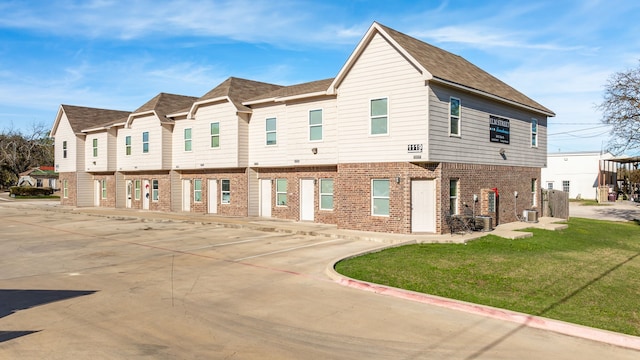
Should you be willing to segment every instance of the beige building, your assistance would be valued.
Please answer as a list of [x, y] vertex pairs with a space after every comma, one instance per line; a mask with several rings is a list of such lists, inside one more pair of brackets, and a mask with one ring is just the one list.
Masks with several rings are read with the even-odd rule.
[[[77, 146], [85, 147], [76, 167], [63, 166], [69, 179], [77, 172], [94, 184], [81, 193], [91, 199], [63, 198], [62, 202], [79, 206], [106, 206], [247, 216], [259, 216], [336, 224], [342, 228], [401, 233], [447, 233], [447, 218], [452, 214], [483, 214], [493, 217], [494, 224], [515, 221], [517, 214], [540, 205], [541, 169], [546, 161], [547, 119], [555, 113], [462, 58], [374, 22], [336, 77], [288, 87], [231, 77], [200, 98], [161, 94], [153, 107], [147, 104], [130, 114], [114, 116], [107, 125], [87, 125], [73, 132]], [[72, 141], [69, 132], [59, 131], [71, 126], [63, 104], [54, 125], [57, 164], [60, 143]]]

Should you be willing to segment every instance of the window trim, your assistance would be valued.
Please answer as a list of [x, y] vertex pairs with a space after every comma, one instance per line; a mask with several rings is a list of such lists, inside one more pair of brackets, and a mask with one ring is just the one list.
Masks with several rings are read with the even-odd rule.
[[184, 146], [184, 152], [192, 152], [192, 128], [185, 128], [183, 132]]
[[[462, 113], [461, 109], [462, 107], [460, 98], [450, 97], [449, 101], [449, 105], [448, 118], [449, 118], [448, 127], [449, 137], [461, 137], [461, 113]], [[458, 104], [458, 112], [457, 116], [453, 115], [452, 100], [456, 100]], [[452, 122], [455, 118], [457, 122], [457, 133], [452, 133]]]
[[63, 155], [63, 159], [64, 157], [66, 160], [67, 156], [68, 144], [66, 140], [62, 142]]
[[[369, 99], [369, 136], [375, 137], [378, 136], [390, 136], [390, 115], [389, 117], [390, 109], [390, 102], [388, 96], [383, 96], [381, 97], [373, 98]], [[386, 116], [379, 115], [374, 116], [372, 113], [373, 108], [372, 105], [375, 100], [386, 100]], [[374, 118], [381, 118], [386, 117], [386, 133], [381, 133], [373, 134], [373, 122]]]
[[[459, 197], [460, 189], [460, 182], [458, 178], [449, 178], [449, 202], [450, 200], [449, 213], [451, 215], [460, 215], [460, 204], [459, 200], [460, 196]], [[455, 182], [455, 187], [456, 193], [454, 194], [451, 193], [452, 185], [453, 182]]]
[[141, 181], [140, 179], [136, 179], [134, 182], [134, 199], [136, 200], [140, 200], [141, 198]]
[[92, 153], [94, 158], [98, 157], [98, 140], [97, 138], [93, 138], [92, 141]]
[[107, 199], [107, 183], [106, 179], [102, 179], [101, 182], [101, 199]]
[[[220, 193], [221, 199], [220, 197], [221, 204], [230, 204], [231, 202], [231, 192], [230, 187], [231, 189], [231, 184], [230, 179], [221, 179], [220, 182]], [[224, 190], [225, 186], [225, 182], [226, 182], [228, 186], [228, 190]], [[225, 194], [229, 195], [228, 196], [228, 200], [225, 201]]]
[[151, 183], [152, 193], [152, 202], [158, 202], [159, 200], [159, 180], [157, 179], [152, 179]]
[[63, 198], [67, 198], [69, 197], [68, 190], [68, 180], [64, 179], [66, 180], [63, 180]]
[[126, 137], [125, 135], [125, 156], [131, 156], [132, 152], [132, 139], [131, 135], [127, 135]]
[[[320, 179], [319, 180], [319, 187], [318, 191], [319, 195], [319, 209], [323, 211], [333, 211], [334, 209], [334, 179], [332, 178], [322, 178]], [[322, 183], [326, 181], [331, 181], [331, 185], [332, 191], [333, 192], [329, 193], [322, 192], [323, 188]], [[323, 208], [323, 200], [322, 202], [323, 197], [327, 197], [328, 196], [332, 197], [331, 198], [331, 202], [332, 206], [331, 208]]]
[[537, 148], [538, 146], [539, 139], [538, 134], [538, 128], [539, 124], [537, 119], [533, 118], [531, 120], [530, 132], [531, 130], [531, 142], [530, 144], [532, 148]]
[[[310, 109], [308, 112], [308, 118], [309, 136], [308, 138], [310, 142], [322, 142], [324, 139], [324, 112], [322, 108], [318, 108], [316, 109]], [[320, 123], [318, 124], [312, 124], [311, 121], [311, 114], [314, 112], [320, 112]], [[320, 129], [320, 138], [318, 139], [313, 139], [311, 138], [312, 134], [312, 130], [313, 128], [317, 128], [319, 127]]]
[[[150, 135], [148, 131], [142, 133], [142, 153], [145, 154], [149, 153], [150, 143], [149, 139], [150, 137]], [[146, 142], [145, 139], [145, 135], [146, 137]]]
[[202, 179], [194, 179], [193, 182], [193, 195], [194, 203], [201, 203], [203, 202], [202, 193], [202, 189], [203, 183]]
[[[277, 146], [277, 117], [269, 117], [265, 119], [265, 145], [268, 146]], [[273, 120], [275, 124], [275, 129], [273, 130], [268, 130], [268, 124], [269, 120]], [[269, 144], [269, 134], [274, 134], [275, 136], [274, 142], [271, 144]]]
[[[276, 206], [279, 207], [284, 207], [288, 206], [288, 197], [287, 193], [288, 187], [288, 183], [287, 178], [277, 178], [276, 181]], [[284, 191], [280, 191], [279, 186], [278, 186], [280, 182], [284, 182]], [[281, 204], [279, 201], [279, 195], [284, 195], [284, 203]]]
[[[569, 193], [570, 187], [570, 180], [562, 180], [562, 191], [566, 192]], [[567, 190], [565, 191], [565, 187]], [[566, 187], [565, 185], [566, 183]]]
[[[215, 149], [219, 149], [220, 147], [220, 122], [213, 122], [211, 123], [210, 124], [210, 148]], [[214, 134], [213, 129], [213, 125], [216, 124], [217, 124], [217, 134]], [[213, 142], [214, 138], [217, 138], [218, 140], [218, 144], [217, 146], [213, 146]]]
[[[391, 181], [388, 179], [377, 178], [375, 179], [371, 179], [371, 216], [382, 217], [390, 217], [391, 206], [390, 202], [391, 192]], [[388, 214], [380, 214], [375, 212], [375, 199], [382, 199], [382, 200], [386, 199], [388, 203]], [[375, 195], [374, 188], [375, 190], [374, 183], [378, 181], [382, 181], [387, 183], [388, 187], [388, 196]]]
[[536, 207], [538, 202], [537, 196], [538, 192], [538, 179], [534, 178], [532, 178], [531, 181], [531, 188], [532, 198], [531, 205], [532, 207]]

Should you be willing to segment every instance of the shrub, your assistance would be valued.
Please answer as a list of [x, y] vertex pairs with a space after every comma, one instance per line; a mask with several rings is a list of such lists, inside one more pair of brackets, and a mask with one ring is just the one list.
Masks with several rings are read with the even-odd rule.
[[10, 195], [14, 197], [17, 196], [47, 196], [53, 194], [54, 190], [49, 187], [38, 188], [40, 187], [28, 187], [14, 186], [10, 188]]

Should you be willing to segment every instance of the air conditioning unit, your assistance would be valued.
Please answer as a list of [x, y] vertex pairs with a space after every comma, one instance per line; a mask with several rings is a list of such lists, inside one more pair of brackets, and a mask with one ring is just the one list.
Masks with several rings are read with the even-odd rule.
[[534, 223], [538, 222], [538, 212], [535, 210], [524, 210], [523, 213], [523, 217], [525, 222]]

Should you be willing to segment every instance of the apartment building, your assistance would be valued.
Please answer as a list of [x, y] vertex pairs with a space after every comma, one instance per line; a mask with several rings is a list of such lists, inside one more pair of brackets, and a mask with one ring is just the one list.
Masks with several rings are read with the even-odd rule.
[[[82, 121], [75, 119], [74, 147], [83, 147], [75, 166], [64, 166], [66, 179], [82, 174], [84, 190], [79, 194], [76, 182], [67, 184], [76, 198], [63, 197], [61, 204], [267, 217], [335, 224], [341, 228], [400, 233], [447, 233], [446, 216], [467, 213], [490, 215], [496, 224], [518, 220], [515, 215], [540, 204], [541, 169], [546, 163], [547, 120], [555, 113], [460, 57], [374, 22], [335, 78], [288, 86], [282, 86], [231, 77], [200, 98], [161, 94], [131, 114], [116, 113], [108, 122], [86, 110]], [[52, 131], [56, 144], [56, 166], [63, 164], [59, 147], [70, 141], [68, 105], [62, 105]]]

